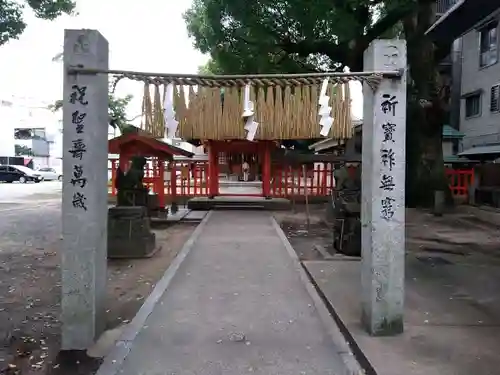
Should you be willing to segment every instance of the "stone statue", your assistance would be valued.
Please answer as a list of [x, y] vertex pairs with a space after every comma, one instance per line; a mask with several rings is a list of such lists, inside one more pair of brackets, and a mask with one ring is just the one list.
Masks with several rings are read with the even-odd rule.
[[356, 256], [361, 255], [361, 226], [360, 222], [361, 202], [361, 166], [357, 163], [351, 163], [347, 162], [340, 168], [335, 170], [334, 175], [336, 181], [334, 194], [331, 201], [334, 226], [334, 246], [337, 251], [347, 255]]
[[131, 165], [127, 173], [120, 167], [117, 171], [116, 182], [115, 186], [117, 190], [117, 203], [116, 207], [111, 207], [108, 211], [108, 258], [133, 258], [148, 257], [153, 255], [157, 251], [155, 234], [151, 232], [150, 225], [149, 198], [149, 190], [143, 185], [144, 171], [144, 167], [146, 164], [146, 158], [139, 156], [134, 156], [131, 161]]
[[143, 185], [144, 171], [144, 167], [147, 162], [145, 157], [138, 156], [134, 156], [131, 161], [130, 169], [127, 172], [123, 171], [121, 166], [118, 168], [116, 178], [115, 186], [117, 190], [117, 206], [147, 206], [147, 201], [148, 189]]
[[[334, 175], [336, 184], [335, 185], [336, 189], [340, 191], [346, 190], [361, 191], [361, 169], [358, 163], [345, 163], [342, 167], [334, 171]], [[352, 173], [348, 170], [352, 169]]]

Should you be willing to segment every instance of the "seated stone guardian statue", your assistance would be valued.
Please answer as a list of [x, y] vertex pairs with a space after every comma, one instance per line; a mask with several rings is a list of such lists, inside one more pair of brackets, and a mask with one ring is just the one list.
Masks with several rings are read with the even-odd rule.
[[357, 163], [347, 163], [333, 173], [336, 181], [335, 190], [331, 203], [331, 214], [334, 224], [334, 248], [339, 252], [347, 255], [356, 256], [361, 255], [361, 225], [360, 221], [361, 203], [361, 166]]
[[123, 170], [122, 166], [118, 166], [116, 178], [115, 187], [117, 191], [117, 206], [143, 206], [147, 207], [147, 201], [148, 189], [143, 185], [144, 171], [144, 167], [147, 162], [146, 158], [141, 156], [133, 156], [131, 162], [130, 167], [127, 172]]
[[151, 232], [150, 223], [150, 215], [148, 209], [148, 204], [149, 190], [143, 185], [144, 171], [144, 167], [146, 163], [146, 158], [138, 156], [134, 156], [132, 160], [129, 170], [125, 171], [120, 167], [117, 172], [116, 180], [117, 198], [117, 203], [116, 207], [111, 207], [108, 211], [108, 258], [136, 258], [152, 256], [160, 248], [156, 246], [156, 239], [155, 234]]

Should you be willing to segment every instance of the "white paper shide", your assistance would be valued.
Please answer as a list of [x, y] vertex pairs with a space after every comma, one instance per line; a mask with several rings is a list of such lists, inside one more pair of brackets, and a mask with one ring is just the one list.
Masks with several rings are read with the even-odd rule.
[[246, 139], [250, 141], [254, 140], [257, 129], [258, 129], [259, 123], [255, 121], [254, 103], [250, 99], [250, 85], [247, 84], [244, 89], [243, 113], [242, 116], [245, 122], [244, 128], [247, 132]]
[[327, 77], [323, 82], [322, 85], [319, 98], [319, 107], [318, 114], [320, 117], [319, 125], [320, 123], [321, 129], [320, 134], [325, 137], [328, 135], [333, 124], [334, 119], [331, 115], [332, 108], [333, 107], [329, 106], [330, 98], [326, 93], [327, 91], [329, 80]]
[[173, 95], [174, 97], [174, 85], [169, 83], [166, 87], [164, 101], [164, 112], [165, 134], [165, 138], [173, 138], [176, 136], [177, 128], [179, 123], [176, 119], [176, 114], [174, 108]]

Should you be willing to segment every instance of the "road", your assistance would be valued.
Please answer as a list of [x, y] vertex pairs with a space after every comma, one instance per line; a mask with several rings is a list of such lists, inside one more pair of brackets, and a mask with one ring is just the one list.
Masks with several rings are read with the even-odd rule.
[[60, 239], [60, 226], [61, 182], [43, 182], [38, 184], [0, 183], [0, 255], [6, 255], [32, 246], [41, 248]]
[[36, 184], [32, 183], [23, 184], [17, 183], [0, 183], [0, 205], [26, 203], [31, 202], [35, 202], [38, 200], [57, 200], [61, 198], [62, 186], [61, 182], [55, 181], [47, 181]]

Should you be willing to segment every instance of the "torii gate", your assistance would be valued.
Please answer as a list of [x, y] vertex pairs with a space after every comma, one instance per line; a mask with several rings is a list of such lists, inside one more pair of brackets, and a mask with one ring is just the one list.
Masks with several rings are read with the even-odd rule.
[[364, 108], [362, 174], [362, 322], [371, 335], [395, 334], [403, 331], [404, 270], [405, 246], [405, 145], [406, 123], [406, 44], [404, 40], [374, 40], [364, 54], [364, 73], [322, 73], [289, 75], [221, 76], [166, 75], [108, 70], [108, 42], [97, 30], [65, 30], [64, 48], [63, 161], [64, 174], [62, 212], [63, 233], [62, 262], [62, 350], [87, 349], [104, 329], [104, 302], [106, 295], [108, 144], [108, 74], [122, 74], [131, 79], [139, 75], [152, 80], [158, 77], [182, 84], [194, 83], [240, 82], [244, 85], [249, 79], [274, 79], [278, 76], [298, 82], [329, 77], [342, 82], [354, 79], [363, 80]]

